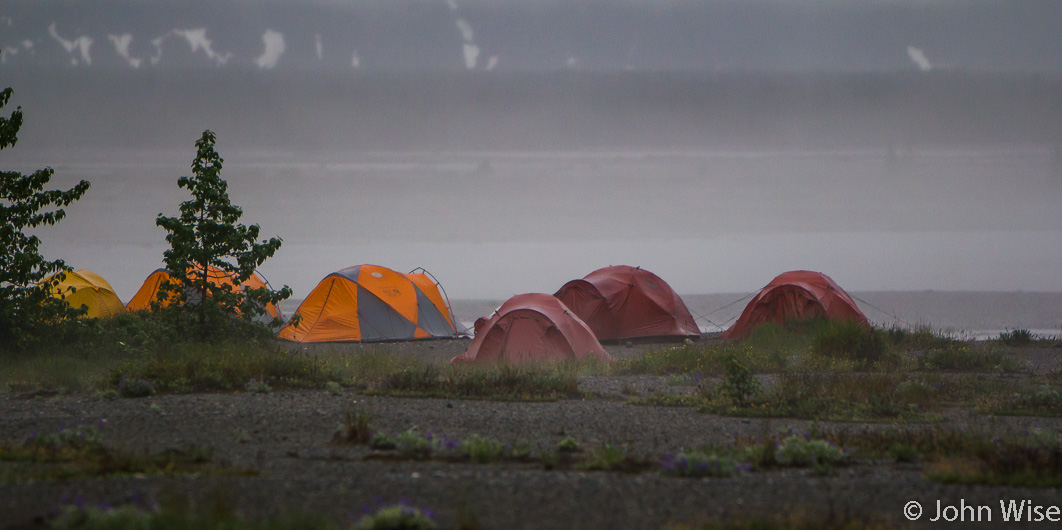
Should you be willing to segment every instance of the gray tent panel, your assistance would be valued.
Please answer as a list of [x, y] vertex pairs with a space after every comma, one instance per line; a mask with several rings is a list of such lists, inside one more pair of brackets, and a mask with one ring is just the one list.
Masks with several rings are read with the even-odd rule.
[[359, 320], [362, 341], [410, 340], [415, 337], [416, 325], [404, 317], [384, 301], [359, 285], [357, 289], [357, 300]]
[[417, 297], [418, 313], [418, 318], [417, 327], [423, 330], [433, 337], [451, 337], [455, 335], [455, 330], [430, 299], [418, 288], [414, 286]]
[[333, 275], [342, 276], [357, 284], [359, 280], [360, 269], [361, 267], [360, 265], [344, 269], [331, 274]]

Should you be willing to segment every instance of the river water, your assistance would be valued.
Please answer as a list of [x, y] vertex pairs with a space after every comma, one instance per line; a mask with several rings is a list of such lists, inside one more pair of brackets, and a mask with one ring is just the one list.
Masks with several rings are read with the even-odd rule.
[[[707, 331], [731, 318], [718, 308], [758, 289], [785, 269], [822, 270], [868, 303], [864, 309], [874, 321], [921, 324], [982, 334], [1019, 327], [1060, 334], [1062, 279], [1062, 171], [1049, 150], [1034, 146], [1003, 149], [894, 152], [884, 149], [855, 151], [631, 152], [340, 153], [226, 152], [223, 141], [218, 144], [232, 201], [244, 208], [244, 222], [260, 224], [263, 236], [281, 235], [285, 245], [260, 270], [275, 286], [290, 285], [301, 299], [328, 273], [351, 265], [373, 263], [404, 271], [423, 266], [440, 280], [451, 298], [478, 308], [523, 292], [553, 292], [567, 281], [606, 265], [631, 264], [654, 271], [685, 296]], [[161, 266], [165, 232], [154, 225], [157, 214], [174, 215], [187, 193], [176, 186], [177, 177], [188, 174], [194, 151], [20, 152], [5, 150], [5, 168], [29, 171], [51, 165], [56, 188], [87, 178], [93, 186], [59, 226], [39, 230], [46, 256], [101, 273], [127, 301], [151, 271]]]

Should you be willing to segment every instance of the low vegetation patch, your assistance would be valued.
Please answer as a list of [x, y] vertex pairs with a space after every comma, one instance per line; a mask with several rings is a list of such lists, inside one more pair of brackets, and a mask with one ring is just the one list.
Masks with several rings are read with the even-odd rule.
[[173, 351], [148, 357], [137, 357], [112, 370], [106, 383], [106, 387], [121, 389], [122, 382], [139, 379], [148, 380], [157, 392], [176, 393], [211, 391], [243, 391], [261, 393], [276, 389], [323, 387], [327, 382], [342, 378], [343, 374], [326, 360], [298, 353], [293, 353], [267, 346], [250, 346], [191, 344], [176, 346]]
[[576, 469], [587, 471], [610, 471], [637, 472], [645, 470], [651, 467], [650, 463], [642, 459], [637, 458], [630, 454], [625, 447], [612, 444], [604, 444], [587, 450], [582, 460], [575, 464]]
[[181, 449], [169, 449], [155, 454], [121, 451], [109, 448], [103, 444], [99, 425], [80, 423], [72, 427], [64, 427], [53, 433], [35, 434], [16, 444], [0, 445], [0, 481], [21, 482], [32, 480], [64, 480], [73, 478], [118, 475], [146, 475], [255, 474], [250, 470], [225, 469], [213, 463], [209, 449], [194, 446]]
[[[530, 456], [530, 446], [525, 442], [506, 444], [496, 440], [474, 434], [463, 440], [456, 440], [443, 435], [437, 435], [429, 432], [423, 433], [413, 427], [394, 436], [380, 432], [372, 434], [366, 443], [374, 450], [383, 451], [395, 450], [397, 458], [416, 460], [432, 459], [453, 460], [463, 460], [479, 464], [497, 463], [504, 461], [524, 461]], [[379, 455], [369, 455], [372, 460]]]
[[[668, 527], [669, 530], [887, 530], [905, 528], [905, 526], [895, 526], [860, 518], [843, 518], [838, 516], [827, 518], [818, 518], [787, 516], [775, 519], [763, 518], [747, 518], [729, 519], [725, 521], [713, 520], [693, 525], [681, 524]], [[821, 508], [808, 507], [805, 511], [810, 514], [820, 512]]]
[[691, 450], [683, 451], [676, 455], [666, 455], [660, 462], [661, 472], [666, 475], [685, 477], [729, 477], [752, 470], [750, 464], [737, 462], [732, 455], [719, 454], [713, 451]]
[[373, 434], [371, 428], [371, 423], [373, 416], [372, 412], [352, 407], [345, 411], [343, 421], [337, 424], [333, 437], [333, 443], [342, 444], [369, 444], [373, 438]]
[[921, 325], [909, 329], [907, 328], [893, 327], [882, 330], [887, 343], [894, 349], [900, 351], [926, 351], [944, 349], [967, 343], [948, 336], [942, 333], [934, 331], [930, 326]]
[[651, 374], [668, 376], [677, 384], [691, 384], [696, 377], [723, 376], [727, 373], [728, 360], [735, 358], [744, 366], [754, 373], [824, 372], [837, 373], [874, 371], [947, 370], [974, 372], [1016, 372], [1028, 370], [1019, 357], [988, 345], [953, 339], [922, 326], [911, 330], [901, 328], [879, 329], [852, 322], [812, 319], [779, 324], [767, 323], [755, 328], [749, 337], [739, 342], [714, 341], [652, 351], [636, 357], [619, 360], [609, 368], [616, 375]]
[[1062, 485], [1062, 445], [1056, 436], [1054, 440], [1037, 443], [1026, 440], [995, 440], [991, 445], [984, 445], [971, 454], [944, 459], [930, 464], [926, 470], [927, 477], [938, 482], [964, 484], [1014, 486], [1027, 487], [1057, 487]]
[[1054, 417], [1062, 416], [1062, 392], [1056, 385], [1044, 382], [1039, 384], [1028, 384], [984, 399], [980, 407], [985, 412], [998, 415], [1031, 416]]
[[1034, 340], [1033, 334], [1028, 329], [1015, 329], [1001, 332], [997, 340], [1001, 343], [1008, 346], [1026, 346], [1032, 344]]
[[704, 410], [731, 415], [743, 415], [763, 417], [786, 417], [817, 420], [846, 421], [935, 421], [940, 418], [928, 413], [936, 405], [933, 393], [919, 392], [899, 376], [875, 373], [855, 374], [823, 374], [793, 373], [780, 375], [777, 382], [763, 399], [745, 406], [739, 406], [729, 402], [713, 402]]
[[943, 348], [928, 350], [916, 357], [916, 369], [928, 371], [950, 371], [1004, 373], [1016, 373], [1028, 371], [1028, 367], [1024, 360], [1012, 353], [1003, 351], [991, 345], [968, 343], [953, 343]]
[[93, 504], [86, 502], [80, 495], [72, 501], [68, 499], [61, 502], [47, 521], [48, 527], [57, 530], [151, 529], [156, 530], [279, 530], [286, 529], [317, 530], [339, 530], [352, 527], [338, 525], [321, 516], [301, 513], [283, 516], [274, 519], [253, 521], [240, 516], [220, 501], [215, 501], [212, 505], [200, 510], [190, 509], [187, 504], [173, 502], [161, 506], [151, 498], [135, 494], [123, 502], [114, 505], [106, 503]]
[[[618, 360], [609, 366], [609, 372], [616, 375], [635, 375], [648, 374], [678, 377], [677, 382], [696, 384], [706, 376], [725, 374], [727, 359], [735, 357], [751, 369], [758, 371], [773, 371], [786, 370], [802, 350], [792, 345], [771, 345], [767, 347], [758, 346], [750, 339], [742, 344], [722, 342], [704, 344], [696, 343], [649, 351], [639, 356]], [[755, 337], [760, 328], [754, 331]]]
[[628, 399], [626, 403], [631, 405], [644, 406], [683, 407], [707, 407], [710, 403], [709, 399], [698, 393], [699, 394], [659, 394], [642, 397], [636, 397]]
[[933, 480], [947, 483], [1033, 487], [1056, 487], [1062, 484], [1062, 437], [1057, 433], [1035, 428], [1019, 433], [1010, 433], [1002, 437], [988, 433], [960, 431], [938, 427], [905, 429], [815, 430], [814, 435], [846, 449], [853, 458], [874, 459], [888, 458], [901, 462], [922, 462], [927, 477]]
[[759, 417], [781, 417], [816, 420], [843, 421], [890, 421], [931, 422], [940, 420], [940, 416], [933, 411], [939, 408], [942, 393], [936, 381], [928, 382], [923, 378], [914, 378], [882, 373], [857, 373], [821, 374], [798, 372], [778, 375], [770, 387], [764, 388], [757, 378], [738, 362], [733, 362], [724, 381], [715, 387], [705, 387], [693, 394], [670, 394], [633, 398], [626, 403], [637, 405], [694, 407], [702, 412], [732, 416]]
[[802, 436], [798, 435], [791, 435], [776, 443], [776, 450], [775, 459], [779, 465], [794, 467], [812, 467], [817, 469], [832, 466], [840, 463], [846, 459], [848, 455], [841, 448], [825, 439], [811, 437], [810, 433]]
[[430, 510], [414, 506], [403, 499], [400, 503], [387, 505], [382, 504], [362, 515], [353, 526], [353, 530], [432, 530], [439, 527], [435, 520], [435, 514]]
[[489, 366], [463, 366], [442, 368], [431, 364], [406, 367], [385, 377], [377, 384], [365, 391], [370, 394], [409, 397], [428, 397], [462, 399], [485, 399], [501, 401], [547, 401], [583, 397], [583, 393], [578, 388], [577, 367], [569, 364], [533, 366], [519, 366], [504, 364]]
[[979, 451], [992, 441], [983, 436], [975, 433], [937, 427], [923, 427], [901, 428], [891, 426], [887, 428], [837, 429], [824, 430], [816, 428], [812, 435], [826, 440], [849, 451], [853, 458], [866, 459], [893, 459], [903, 462], [911, 462], [925, 460], [934, 460]]
[[876, 363], [887, 360], [893, 365], [899, 358], [885, 357], [888, 352], [885, 336], [880, 330], [850, 321], [828, 321], [819, 324], [813, 338], [811, 350], [814, 354], [834, 358], [852, 361], [863, 366], [872, 366]]
[[561, 452], [572, 453], [581, 451], [581, 448], [579, 444], [572, 436], [567, 436], [559, 441], [556, 447], [557, 451]]

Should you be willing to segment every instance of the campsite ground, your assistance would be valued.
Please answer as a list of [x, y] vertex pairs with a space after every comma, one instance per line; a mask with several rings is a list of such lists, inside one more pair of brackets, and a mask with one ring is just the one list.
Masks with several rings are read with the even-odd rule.
[[[106, 447], [138, 454], [209, 450], [213, 468], [197, 473], [136, 473], [105, 476], [25, 479], [17, 467], [35, 465], [0, 461], [0, 529], [45, 527], [48, 514], [64, 502], [82, 498], [86, 504], [119, 504], [133, 497], [186, 498], [201, 506], [220, 499], [248, 518], [271, 518], [294, 512], [309, 512], [342, 521], [360, 517], [365, 507], [401, 501], [432, 510], [445, 528], [477, 522], [492, 529], [584, 528], [665, 528], [669, 525], [764, 518], [804, 521], [870, 521], [894, 528], [909, 526], [903, 511], [909, 501], [919, 501], [926, 511], [918, 525], [932, 528], [938, 500], [944, 505], [991, 506], [991, 522], [984, 527], [1036, 527], [1037, 522], [1002, 523], [999, 501], [1024, 499], [1045, 507], [1062, 505], [1060, 489], [958, 484], [928, 479], [931, 463], [895, 457], [855, 458], [827, 468], [775, 466], [751, 469], [728, 477], [682, 477], [661, 473], [659, 461], [686, 448], [708, 445], [733, 448], [756, 441], [812, 432], [848, 433], [937, 431], [980, 433], [999, 439], [1062, 431], [1062, 418], [992, 415], [977, 407], [941, 405], [929, 422], [889, 421], [877, 423], [833, 422], [704, 413], [695, 408], [636, 405], [630, 399], [695, 393], [692, 381], [665, 375], [587, 375], [579, 378], [580, 398], [535, 402], [470, 400], [369, 395], [356, 388], [158, 395], [137, 399], [104, 399], [88, 394], [0, 393], [0, 444], [14, 444], [38, 433], [55, 432], [77, 423], [98, 425]], [[375, 450], [366, 445], [333, 443], [333, 435], [352, 409], [371, 419], [371, 431], [397, 435], [412, 428], [438, 439], [466, 440], [475, 435], [526, 448], [527, 456], [478, 464], [459, 458], [405, 458], [394, 450]], [[538, 455], [551, 453], [566, 436], [575, 439], [583, 450], [574, 458], [586, 458], [604, 446], [620, 447], [633, 463], [612, 471], [582, 469], [561, 461], [549, 470]], [[1008, 348], [1004, 354], [1018, 358], [1026, 369], [1018, 373], [986, 373], [984, 377], [1002, 379], [1038, 377], [1057, 372], [1057, 347]], [[441, 341], [370, 347], [345, 346], [353, 356], [384, 348], [396, 355], [411, 355], [441, 363], [465, 349], [466, 341]], [[674, 345], [608, 346], [614, 356], [632, 358]]]

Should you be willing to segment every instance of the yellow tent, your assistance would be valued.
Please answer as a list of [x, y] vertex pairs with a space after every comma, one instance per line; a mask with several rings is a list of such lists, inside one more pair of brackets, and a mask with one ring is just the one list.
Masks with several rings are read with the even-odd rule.
[[62, 298], [72, 307], [77, 308], [83, 306], [87, 306], [87, 312], [84, 316], [91, 318], [101, 318], [110, 317], [125, 312], [125, 307], [118, 297], [109, 283], [97, 274], [87, 270], [79, 270], [71, 272], [66, 272], [64, 280], [53, 286], [49, 285], [54, 278], [62, 273], [58, 273], [44, 280], [40, 285], [46, 285], [53, 297]]

